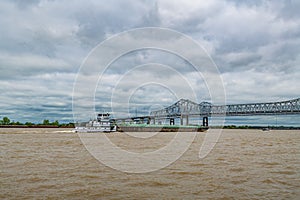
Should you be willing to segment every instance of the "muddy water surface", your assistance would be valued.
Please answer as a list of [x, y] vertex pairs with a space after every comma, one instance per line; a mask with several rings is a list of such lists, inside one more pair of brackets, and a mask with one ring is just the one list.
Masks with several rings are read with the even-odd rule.
[[[70, 129], [0, 129], [0, 198], [5, 199], [98, 199], [233, 199], [300, 199], [300, 131], [283, 131], [277, 130], [265, 132], [258, 130], [224, 130], [218, 142], [212, 152], [205, 158], [200, 160], [198, 156], [200, 147], [206, 133], [199, 133], [187, 152], [178, 160], [169, 166], [155, 172], [140, 174], [131, 174], [118, 171], [107, 167], [91, 156], [82, 143], [77, 134], [72, 133]], [[167, 133], [147, 139], [135, 139], [121, 133], [107, 133], [112, 142], [124, 149], [129, 151], [140, 152], [152, 151], [162, 147], [174, 137], [175, 133]]]

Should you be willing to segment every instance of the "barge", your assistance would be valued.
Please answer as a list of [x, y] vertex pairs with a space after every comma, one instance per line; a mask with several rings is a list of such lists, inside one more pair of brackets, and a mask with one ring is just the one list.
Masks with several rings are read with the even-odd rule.
[[177, 126], [179, 125], [168, 125], [142, 124], [124, 124], [122, 125], [118, 125], [117, 127], [117, 131], [122, 132], [203, 132], [208, 130], [208, 127], [195, 125], [181, 126], [183, 125]]

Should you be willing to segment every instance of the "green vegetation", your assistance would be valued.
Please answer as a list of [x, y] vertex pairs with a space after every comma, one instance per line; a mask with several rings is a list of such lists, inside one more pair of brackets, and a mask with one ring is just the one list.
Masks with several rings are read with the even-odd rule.
[[26, 122], [25, 124], [26, 126], [30, 126], [34, 125], [34, 124], [30, 122]]
[[5, 125], [9, 125], [10, 123], [10, 119], [7, 117], [3, 117], [2, 121], [1, 119], [0, 122], [1, 124]]
[[227, 129], [247, 129], [252, 128], [246, 125], [241, 126], [229, 125], [230, 126], [225, 126], [222, 128]]
[[4, 126], [5, 127], [9, 127], [13, 126], [20, 127], [46, 127], [44, 126], [51, 127], [68, 128], [75, 128], [74, 123], [59, 123], [58, 119], [52, 122], [51, 123], [48, 119], [44, 119], [42, 123], [40, 123], [36, 124], [32, 122], [28, 122], [22, 123], [18, 121], [16, 122], [12, 121], [7, 117], [3, 117], [1, 121], [0, 119], [0, 125]]
[[50, 125], [50, 123], [48, 119], [44, 119], [42, 124], [45, 125]]

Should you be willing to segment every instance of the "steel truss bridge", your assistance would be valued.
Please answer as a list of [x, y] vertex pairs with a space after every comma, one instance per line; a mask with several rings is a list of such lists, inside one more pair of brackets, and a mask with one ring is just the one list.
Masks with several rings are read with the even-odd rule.
[[239, 116], [262, 115], [273, 115], [300, 114], [300, 98], [291, 100], [278, 102], [259, 103], [243, 104], [221, 105], [214, 105], [207, 102], [203, 102], [199, 104], [186, 99], [182, 99], [178, 101], [172, 105], [160, 110], [150, 112], [150, 117], [174, 117], [183, 115], [196, 116]]
[[199, 104], [189, 100], [185, 99], [181, 99], [175, 103], [165, 108], [160, 110], [152, 111], [149, 116], [129, 117], [131, 118], [115, 119], [118, 121], [140, 121], [140, 123], [156, 123], [163, 119], [170, 119], [170, 125], [174, 125], [175, 121], [174, 118], [180, 118], [180, 124], [183, 125], [185, 119], [185, 124], [188, 125], [189, 123], [189, 117], [203, 117], [203, 126], [208, 126], [208, 117], [213, 116], [242, 116], [265, 115], [281, 115], [300, 114], [300, 98], [291, 100], [278, 102], [258, 103], [242, 104], [220, 105], [214, 105], [208, 102], [203, 102]]

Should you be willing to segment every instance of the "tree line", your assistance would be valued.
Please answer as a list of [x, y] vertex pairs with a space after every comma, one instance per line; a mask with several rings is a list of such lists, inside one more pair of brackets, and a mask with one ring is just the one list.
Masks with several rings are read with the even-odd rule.
[[47, 119], [45, 119], [41, 122], [43, 123], [37, 123], [37, 124], [32, 122], [28, 122], [22, 123], [18, 121], [12, 121], [7, 117], [2, 117], [4, 118], [0, 119], [0, 125], [11, 126], [22, 126], [22, 125], [30, 127], [33, 126], [45, 126], [62, 127], [74, 127], [74, 123], [68, 122], [70, 123], [59, 123], [58, 119], [52, 122], [51, 122]]

